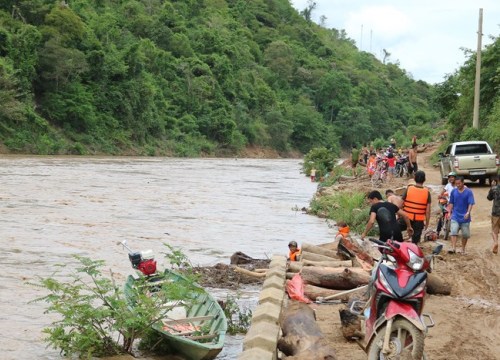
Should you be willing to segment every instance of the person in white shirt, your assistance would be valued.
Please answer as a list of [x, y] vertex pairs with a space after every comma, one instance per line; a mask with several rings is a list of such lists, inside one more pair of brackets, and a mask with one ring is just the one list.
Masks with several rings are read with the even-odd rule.
[[455, 184], [456, 174], [455, 172], [450, 172], [448, 175], [448, 182], [445, 187], [444, 190], [447, 194], [446, 196], [448, 201], [449, 201], [451, 194], [452, 191], [456, 188]]

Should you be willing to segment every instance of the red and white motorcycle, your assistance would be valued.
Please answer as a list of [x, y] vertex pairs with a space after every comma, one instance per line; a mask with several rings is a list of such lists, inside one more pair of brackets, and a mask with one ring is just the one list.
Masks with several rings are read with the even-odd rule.
[[385, 242], [375, 239], [370, 239], [381, 250], [382, 255], [373, 270], [369, 288], [369, 301], [354, 301], [350, 308], [351, 313], [364, 316], [364, 342], [359, 345], [366, 351], [369, 360], [382, 359], [412, 359], [416, 360], [425, 359], [424, 348], [424, 341], [428, 328], [434, 326], [434, 322], [429, 314], [423, 314], [423, 309], [427, 276], [426, 270], [432, 269], [433, 257], [441, 251], [442, 244], [438, 245], [431, 256], [425, 257], [421, 249], [416, 244], [389, 240]]

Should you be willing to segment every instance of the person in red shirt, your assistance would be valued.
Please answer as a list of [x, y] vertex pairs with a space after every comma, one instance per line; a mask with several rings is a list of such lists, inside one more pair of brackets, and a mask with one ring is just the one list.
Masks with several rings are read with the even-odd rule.
[[396, 159], [392, 151], [389, 151], [389, 152], [386, 159], [388, 168], [387, 175], [388, 173], [388, 181], [390, 182], [393, 180], [395, 172], [395, 169]]

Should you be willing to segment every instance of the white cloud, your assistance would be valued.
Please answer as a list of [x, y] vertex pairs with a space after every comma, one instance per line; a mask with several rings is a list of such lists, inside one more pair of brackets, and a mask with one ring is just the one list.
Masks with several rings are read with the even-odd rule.
[[[391, 53], [390, 61], [399, 60], [401, 67], [413, 75], [416, 80], [421, 79], [432, 83], [441, 82], [446, 74], [452, 73], [465, 62], [465, 57], [461, 48], [476, 49], [479, 8], [483, 7], [483, 46], [492, 42], [489, 35], [499, 36], [500, 12], [500, 0], [426, 0], [412, 1], [390, 0], [314, 0], [318, 4], [312, 16], [317, 20], [322, 15], [327, 17], [326, 26], [346, 30], [347, 34], [365, 51], [370, 51], [380, 58], [383, 48]], [[292, 5], [299, 9], [304, 9], [307, 5], [307, 0], [291, 0]]]
[[362, 26], [363, 28], [363, 38], [366, 34], [375, 33], [379, 38], [391, 41], [406, 35], [411, 29], [413, 21], [402, 12], [391, 6], [385, 5], [383, 6], [371, 6], [362, 8], [358, 11], [348, 13], [345, 22], [345, 30], [350, 34], [360, 33]]

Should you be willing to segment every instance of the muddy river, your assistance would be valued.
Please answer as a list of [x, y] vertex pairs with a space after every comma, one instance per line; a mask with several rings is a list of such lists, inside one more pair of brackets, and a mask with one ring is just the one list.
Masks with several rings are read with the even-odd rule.
[[[229, 263], [229, 256], [236, 251], [242, 251], [253, 257], [259, 258], [287, 252], [287, 242], [293, 240], [320, 243], [332, 238], [333, 232], [321, 219], [303, 214], [298, 209], [307, 206], [316, 188], [300, 171], [300, 162], [296, 160], [136, 158], [130, 157], [32, 157], [2, 156], [0, 160], [0, 234], [3, 266], [0, 284], [0, 347], [3, 360], [42, 359], [59, 359], [58, 350], [46, 349], [41, 330], [54, 319], [49, 315], [44, 315], [45, 303], [29, 303], [44, 292], [25, 283], [39, 276], [49, 277], [59, 263], [74, 264], [73, 255], [77, 254], [103, 260], [117, 275], [118, 282], [131, 273], [127, 255], [117, 243], [126, 239], [131, 247], [138, 250], [153, 249], [161, 265], [165, 242], [183, 250], [194, 265], [212, 265], [220, 262]], [[241, 337], [229, 337], [227, 345], [219, 359], [236, 359], [241, 347]], [[255, 299], [258, 289], [248, 289], [242, 295], [250, 302]], [[225, 291], [217, 290], [215, 296], [225, 298]]]

